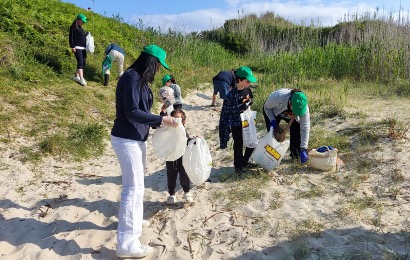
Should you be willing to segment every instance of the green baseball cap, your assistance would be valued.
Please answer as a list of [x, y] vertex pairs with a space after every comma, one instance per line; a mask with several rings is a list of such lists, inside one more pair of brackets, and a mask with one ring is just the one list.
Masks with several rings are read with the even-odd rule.
[[292, 110], [293, 113], [298, 116], [302, 116], [306, 113], [308, 101], [307, 97], [301, 92], [296, 92], [294, 93], [293, 93], [291, 98]]
[[87, 19], [85, 15], [83, 14], [78, 14], [77, 18], [80, 19], [85, 23], [87, 23]]
[[171, 76], [167, 74], [162, 78], [162, 82], [164, 86], [166, 82], [170, 80], [171, 80]]
[[152, 44], [144, 47], [142, 52], [144, 52], [153, 56], [159, 59], [160, 62], [163, 66], [164, 67], [169, 70], [170, 69], [166, 62], [165, 63], [166, 56], [166, 52], [161, 48], [156, 45]]
[[245, 66], [242, 66], [235, 70], [235, 75], [242, 78], [246, 78], [248, 80], [253, 83], [258, 81], [257, 80], [254, 76], [253, 77], [252, 71], [249, 67]]

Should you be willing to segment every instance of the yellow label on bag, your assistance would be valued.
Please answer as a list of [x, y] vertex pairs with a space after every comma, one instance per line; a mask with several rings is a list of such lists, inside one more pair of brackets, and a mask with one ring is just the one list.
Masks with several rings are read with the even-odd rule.
[[249, 126], [249, 122], [247, 120], [243, 120], [245, 121], [242, 121], [242, 127], [245, 128]]
[[282, 157], [281, 156], [278, 151], [275, 150], [277, 149], [275, 149], [268, 144], [266, 144], [264, 148], [265, 148], [266, 152], [268, 153], [277, 160], [278, 160]]

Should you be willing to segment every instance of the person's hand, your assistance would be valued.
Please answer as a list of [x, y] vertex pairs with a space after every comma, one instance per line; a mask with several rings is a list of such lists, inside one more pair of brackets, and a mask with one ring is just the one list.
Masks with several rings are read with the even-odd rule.
[[244, 111], [248, 109], [249, 105], [248, 103], [243, 103], [239, 105], [239, 109], [242, 111]]
[[177, 127], [178, 124], [176, 120], [174, 120], [176, 119], [170, 116], [163, 116], [162, 119], [162, 124], [167, 125], [165, 126]]
[[278, 125], [275, 119], [274, 119], [270, 121], [270, 128], [271, 126], [274, 130]]
[[76, 48], [72, 48], [72, 52], [75, 53], [76, 53]]
[[301, 149], [300, 154], [300, 162], [303, 164], [307, 162], [309, 158], [308, 154], [306, 149]]

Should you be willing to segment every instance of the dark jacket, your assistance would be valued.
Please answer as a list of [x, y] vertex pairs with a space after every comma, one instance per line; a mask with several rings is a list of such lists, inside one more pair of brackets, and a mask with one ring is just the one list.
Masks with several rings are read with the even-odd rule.
[[213, 81], [218, 80], [220, 80], [226, 82], [231, 88], [232, 90], [235, 87], [236, 83], [235, 76], [233, 72], [231, 71], [220, 71], [215, 77], [214, 75]]
[[107, 54], [108, 55], [111, 50], [115, 50], [123, 54], [124, 56], [125, 54], [125, 53], [123, 49], [122, 48], [115, 44], [110, 44], [105, 50], [105, 54]]
[[76, 22], [72, 22], [74, 23], [70, 26], [69, 37], [69, 42], [70, 48], [73, 48], [77, 46], [86, 48], [86, 36], [84, 31], [82, 27], [80, 26], [76, 26]]
[[111, 132], [112, 135], [117, 137], [139, 141], [146, 141], [148, 137], [150, 127], [159, 127], [162, 121], [162, 117], [157, 115], [151, 114], [150, 110], [153, 104], [153, 95], [151, 90], [147, 84], [140, 85], [140, 76], [134, 69], [128, 69], [119, 79], [116, 90], [116, 117], [114, 121], [114, 125]]
[[241, 113], [240, 104], [238, 104], [239, 96], [238, 90], [235, 86], [227, 95], [223, 103], [220, 119], [219, 126], [220, 148], [222, 149], [226, 148], [229, 140], [229, 135], [231, 132], [231, 127], [238, 127], [242, 125], [240, 115]]

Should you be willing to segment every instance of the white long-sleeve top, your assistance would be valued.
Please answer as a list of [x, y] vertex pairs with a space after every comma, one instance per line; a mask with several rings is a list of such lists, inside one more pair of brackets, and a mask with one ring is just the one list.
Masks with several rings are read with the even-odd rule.
[[[283, 88], [276, 91], [272, 92], [266, 101], [264, 105], [264, 110], [269, 119], [272, 120], [277, 116], [284, 112], [288, 109], [288, 103], [291, 96], [291, 89]], [[302, 117], [296, 116], [295, 120], [300, 123], [301, 148], [307, 149], [308, 147], [310, 131], [310, 116], [309, 107], [307, 106], [306, 113]]]

